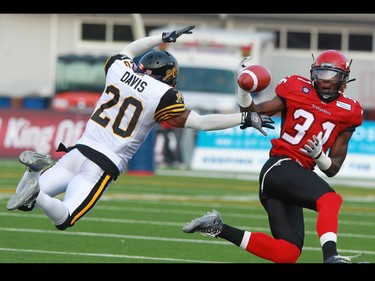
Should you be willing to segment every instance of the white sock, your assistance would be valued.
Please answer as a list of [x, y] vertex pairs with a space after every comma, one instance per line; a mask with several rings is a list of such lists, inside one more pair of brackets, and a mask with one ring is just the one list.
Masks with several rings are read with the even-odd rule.
[[322, 247], [327, 241], [334, 241], [336, 244], [337, 240], [337, 234], [336, 234], [333, 232], [328, 232], [324, 234], [320, 237], [320, 243]]
[[54, 224], [55, 225], [61, 225], [67, 218], [69, 214], [69, 210], [68, 209], [61, 200], [51, 197], [41, 192], [40, 192], [36, 200], [36, 206], [40, 208], [49, 218]]
[[251, 236], [251, 232], [247, 231], [245, 231], [242, 241], [240, 245], [240, 249], [241, 248], [246, 250], [246, 248], [249, 242]]

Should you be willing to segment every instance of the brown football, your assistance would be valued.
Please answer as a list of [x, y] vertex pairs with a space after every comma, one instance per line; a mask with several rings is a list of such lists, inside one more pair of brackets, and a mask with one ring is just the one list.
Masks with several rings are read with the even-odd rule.
[[253, 93], [261, 92], [262, 91], [268, 87], [271, 81], [271, 74], [269, 70], [265, 66], [259, 65], [250, 65], [243, 69], [239, 75], [237, 81], [238, 85], [244, 90]]

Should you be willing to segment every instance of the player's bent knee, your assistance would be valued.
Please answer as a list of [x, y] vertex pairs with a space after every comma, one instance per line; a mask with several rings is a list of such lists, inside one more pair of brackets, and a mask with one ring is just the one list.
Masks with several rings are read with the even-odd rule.
[[59, 230], [64, 230], [68, 228], [64, 225], [55, 225], [55, 227]]
[[68, 217], [63, 224], [57, 225], [54, 226], [59, 230], [64, 230], [68, 228], [69, 227], [73, 226], [73, 224], [71, 224], [71, 219], [72, 218]]
[[316, 207], [318, 212], [324, 207], [324, 208], [328, 208], [332, 209], [337, 210], [340, 208], [343, 201], [342, 197], [338, 194], [334, 192], [330, 192], [323, 195], [318, 199], [316, 203]]
[[296, 263], [299, 257], [300, 257], [301, 251], [297, 246], [291, 243], [284, 240], [279, 240], [281, 251], [280, 249], [279, 254], [276, 261], [274, 262], [279, 263]]

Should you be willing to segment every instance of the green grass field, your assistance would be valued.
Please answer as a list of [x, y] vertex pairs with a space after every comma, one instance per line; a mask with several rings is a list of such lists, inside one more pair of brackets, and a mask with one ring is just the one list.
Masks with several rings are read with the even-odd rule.
[[[186, 222], [215, 208], [221, 212], [224, 222], [247, 230], [269, 232], [266, 214], [258, 201], [258, 181], [238, 179], [228, 176], [228, 178], [190, 177], [183, 174], [175, 175], [164, 175], [157, 171], [155, 176], [138, 176], [125, 174], [112, 184], [96, 207], [73, 227], [64, 231], [58, 231], [44, 214], [37, 209], [28, 213], [16, 210], [11, 212], [6, 209], [7, 200], [13, 194], [24, 169], [18, 161], [4, 159], [0, 161], [1, 176], [0, 185], [0, 214], [1, 218], [0, 233], [0, 263], [166, 263], [190, 264], [194, 263], [271, 263], [250, 254], [222, 239], [216, 239], [198, 234], [186, 234], [182, 232], [182, 227]], [[368, 261], [375, 264], [375, 189], [360, 187], [335, 185], [334, 188], [343, 196], [344, 201], [340, 214], [339, 234], [338, 243], [340, 254], [349, 255], [364, 253], [357, 261]], [[315, 228], [316, 213], [306, 209], [305, 214], [306, 237], [304, 250], [298, 263], [322, 263], [322, 254]]]

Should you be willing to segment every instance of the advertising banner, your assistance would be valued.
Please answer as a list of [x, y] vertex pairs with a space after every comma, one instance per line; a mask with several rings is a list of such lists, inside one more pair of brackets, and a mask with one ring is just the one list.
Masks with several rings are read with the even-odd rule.
[[60, 142], [68, 146], [74, 145], [76, 140], [81, 136], [85, 128], [85, 125], [90, 115], [86, 114], [65, 112], [64, 113], [45, 110], [4, 109], [0, 109], [0, 157], [9, 158], [17, 158], [22, 151], [30, 149], [43, 154], [50, 154], [54, 159], [59, 158], [62, 154], [56, 150]]
[[[275, 124], [275, 130], [265, 129], [268, 135], [264, 137], [261, 133], [254, 129], [241, 130], [239, 127], [216, 131], [200, 131], [197, 135], [197, 142], [194, 151], [191, 166], [192, 170], [212, 170], [219, 171], [240, 172], [259, 173], [262, 166], [268, 158], [268, 154], [271, 147], [270, 140], [279, 136], [280, 126], [280, 117], [273, 117]], [[350, 142], [347, 158], [337, 176], [341, 176], [357, 178], [375, 178], [375, 121], [364, 121], [362, 125], [356, 129]], [[319, 169], [315, 169], [316, 172], [322, 174]]]
[[[91, 114], [75, 112], [60, 112], [51, 110], [0, 109], [0, 158], [12, 158], [16, 159], [22, 151], [30, 149], [42, 154], [50, 154], [52, 158], [56, 160], [62, 156], [65, 152], [55, 152], [61, 142], [67, 147], [74, 145], [83, 133], [88, 119], [89, 119]], [[153, 151], [155, 135], [155, 131], [152, 131], [145, 141], [131, 160], [129, 161], [128, 172], [151, 176], [154, 172], [154, 156]]]

